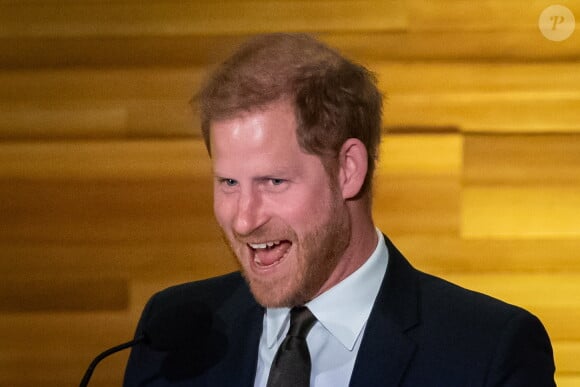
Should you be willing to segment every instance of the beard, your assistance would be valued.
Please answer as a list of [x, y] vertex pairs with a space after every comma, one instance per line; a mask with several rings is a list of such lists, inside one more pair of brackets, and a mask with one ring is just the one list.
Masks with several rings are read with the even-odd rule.
[[[265, 226], [257, 230], [249, 236], [243, 238], [237, 238], [233, 241], [226, 239], [230, 248], [240, 263], [243, 275], [256, 301], [264, 307], [291, 307], [304, 304], [317, 296], [336, 268], [349, 244], [351, 232], [351, 221], [347, 208], [339, 198], [335, 197], [328, 206], [325, 212], [326, 218], [318, 222], [313, 218], [310, 228], [300, 235], [288, 226], [275, 230], [269, 229]], [[267, 240], [267, 235], [286, 236], [288, 241], [292, 241], [292, 254], [284, 258], [293, 260], [285, 263], [291, 266], [283, 278], [256, 277], [245, 265], [245, 261], [249, 258], [242, 251], [248, 245], [243, 241], [253, 239]]]
[[298, 253], [301, 264], [291, 287], [294, 291], [281, 296], [279, 306], [291, 307], [304, 304], [317, 296], [337, 266], [347, 247], [350, 239], [350, 219], [347, 212], [344, 212], [346, 219], [334, 214], [329, 220], [305, 235], [304, 239], [300, 244]]

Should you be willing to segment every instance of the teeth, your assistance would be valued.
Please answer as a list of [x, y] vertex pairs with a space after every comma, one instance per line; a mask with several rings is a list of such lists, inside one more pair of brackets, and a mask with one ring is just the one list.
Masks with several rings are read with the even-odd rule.
[[281, 241], [277, 240], [279, 241], [272, 241], [261, 243], [249, 243], [249, 246], [254, 249], [264, 249], [270, 247], [272, 247], [281, 243]]
[[261, 244], [250, 244], [251, 247], [255, 249], [265, 249], [267, 246], [267, 244], [265, 243]]

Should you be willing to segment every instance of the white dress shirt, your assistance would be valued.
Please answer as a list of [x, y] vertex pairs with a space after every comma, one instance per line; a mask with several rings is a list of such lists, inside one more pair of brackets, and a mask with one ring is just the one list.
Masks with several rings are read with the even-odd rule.
[[[382, 233], [377, 229], [378, 243], [373, 253], [362, 266], [338, 284], [306, 304], [318, 320], [306, 338], [312, 360], [311, 387], [335, 387], [348, 386], [365, 327], [388, 265], [388, 253]], [[289, 308], [268, 308], [264, 316], [262, 333], [259, 345], [259, 352], [254, 387], [265, 387], [273, 359], [289, 328]]]

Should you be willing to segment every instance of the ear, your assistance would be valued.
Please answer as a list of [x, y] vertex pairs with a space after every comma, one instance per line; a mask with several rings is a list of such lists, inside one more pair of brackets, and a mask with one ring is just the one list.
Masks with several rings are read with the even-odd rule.
[[358, 195], [362, 187], [366, 177], [368, 169], [368, 154], [365, 145], [359, 139], [349, 138], [344, 143], [341, 148], [339, 155], [339, 181], [343, 199], [351, 199]]

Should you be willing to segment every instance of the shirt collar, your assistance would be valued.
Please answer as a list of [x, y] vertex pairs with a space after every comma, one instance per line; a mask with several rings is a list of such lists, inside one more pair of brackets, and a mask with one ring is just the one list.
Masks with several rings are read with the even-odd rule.
[[[306, 304], [317, 319], [326, 330], [344, 345], [348, 350], [352, 350], [368, 319], [388, 265], [388, 251], [382, 234], [377, 228], [378, 242], [376, 248], [367, 261], [358, 269], [342, 281], [321, 295]], [[268, 308], [266, 312], [265, 323], [266, 343], [269, 348], [273, 347], [283, 336], [289, 323], [289, 308]]]

